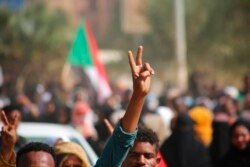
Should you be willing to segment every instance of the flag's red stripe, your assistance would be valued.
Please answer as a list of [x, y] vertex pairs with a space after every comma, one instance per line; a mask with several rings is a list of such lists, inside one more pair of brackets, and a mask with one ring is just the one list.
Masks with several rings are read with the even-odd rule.
[[97, 55], [98, 55], [98, 50], [97, 45], [92, 32], [90, 28], [89, 23], [86, 21], [85, 25], [88, 39], [90, 45], [89, 45], [91, 53], [92, 53], [93, 57], [94, 64], [95, 64], [99, 74], [104, 77], [107, 82], [108, 80], [107, 75], [105, 71], [104, 67], [100, 61]]
[[108, 78], [104, 67], [102, 63], [101, 63], [99, 58], [98, 57], [98, 49], [97, 44], [94, 37], [89, 24], [86, 20], [85, 24], [87, 39], [88, 37], [90, 51], [93, 59], [92, 59], [99, 75], [100, 78], [101, 76], [106, 83], [105, 84], [107, 90], [111, 92], [110, 86], [109, 85]]

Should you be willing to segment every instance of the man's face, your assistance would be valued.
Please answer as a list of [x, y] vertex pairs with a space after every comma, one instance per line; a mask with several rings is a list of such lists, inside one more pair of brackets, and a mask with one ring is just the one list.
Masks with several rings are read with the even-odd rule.
[[20, 167], [55, 167], [54, 159], [53, 159], [52, 155], [46, 152], [42, 151], [32, 151], [22, 155], [21, 156], [18, 162], [17, 161], [17, 166]]
[[156, 146], [151, 144], [148, 142], [143, 142], [135, 141], [134, 145], [130, 150], [124, 162], [123, 163], [122, 167], [157, 167], [160, 161], [160, 159], [161, 158], [157, 157]]
[[80, 159], [76, 156], [72, 154], [70, 154], [64, 162], [63, 161], [62, 167], [82, 167], [82, 163]]

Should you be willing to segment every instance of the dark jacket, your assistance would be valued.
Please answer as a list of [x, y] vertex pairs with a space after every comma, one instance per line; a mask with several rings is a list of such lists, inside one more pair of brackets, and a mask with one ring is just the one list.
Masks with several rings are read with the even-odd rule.
[[232, 146], [230, 150], [227, 153], [222, 159], [218, 165], [216, 166], [219, 167], [250, 167], [250, 146], [243, 150], [239, 150], [235, 148]]

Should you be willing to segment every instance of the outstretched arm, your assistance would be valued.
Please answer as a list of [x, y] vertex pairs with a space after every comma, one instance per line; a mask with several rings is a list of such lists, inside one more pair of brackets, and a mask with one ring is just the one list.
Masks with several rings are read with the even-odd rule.
[[[142, 64], [142, 50], [143, 50], [142, 46], [139, 46], [137, 51], [136, 62], [134, 59], [133, 55], [131, 51], [128, 51], [128, 57], [132, 75], [133, 83], [133, 93], [129, 104], [126, 112], [124, 116], [121, 121], [122, 126], [124, 131], [128, 132], [132, 132], [136, 129], [140, 116], [144, 102], [145, 97], [149, 91], [150, 87], [150, 76], [154, 74], [154, 70], [152, 69], [148, 63]], [[104, 121], [106, 128], [110, 134], [112, 134], [114, 129], [110, 123], [107, 119], [104, 119]]]
[[124, 131], [129, 132], [133, 132], [137, 127], [137, 126], [140, 116], [144, 102], [145, 98], [148, 93], [150, 89], [150, 82], [151, 84], [150, 77], [154, 74], [154, 70], [150, 67], [149, 63], [142, 63], [142, 55], [143, 47], [139, 45], [137, 52], [136, 58], [135, 60], [131, 51], [128, 51], [128, 56], [133, 82], [133, 93], [131, 98], [126, 112], [124, 116], [121, 121], [122, 127]]

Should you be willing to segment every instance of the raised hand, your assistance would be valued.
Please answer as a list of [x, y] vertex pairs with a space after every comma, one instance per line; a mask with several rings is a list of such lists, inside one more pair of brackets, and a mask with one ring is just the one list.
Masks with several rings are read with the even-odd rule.
[[133, 83], [133, 91], [128, 107], [124, 116], [121, 121], [123, 129], [127, 132], [133, 132], [137, 127], [137, 126], [140, 116], [142, 109], [144, 103], [145, 97], [148, 93], [150, 89], [150, 82], [151, 84], [150, 77], [155, 73], [154, 70], [150, 67], [149, 63], [142, 63], [142, 55], [143, 47], [139, 45], [137, 52], [137, 54], [135, 60], [131, 51], [128, 51], [128, 57], [132, 75]]
[[137, 51], [136, 60], [135, 60], [133, 55], [131, 51], [128, 51], [128, 57], [132, 75], [133, 81], [133, 86], [134, 92], [140, 95], [145, 96], [149, 92], [150, 88], [150, 76], [154, 74], [154, 70], [150, 67], [149, 63], [142, 63], [142, 57], [143, 47], [141, 46], [139, 46]]
[[3, 123], [2, 132], [1, 130], [2, 144], [1, 153], [4, 158], [4, 159], [8, 160], [10, 159], [12, 155], [12, 151], [14, 148], [15, 142], [16, 144], [17, 138], [16, 130], [15, 128], [18, 121], [17, 118], [17, 116], [15, 116], [13, 124], [12, 122], [11, 124], [8, 120], [4, 111], [1, 112], [1, 118]]

